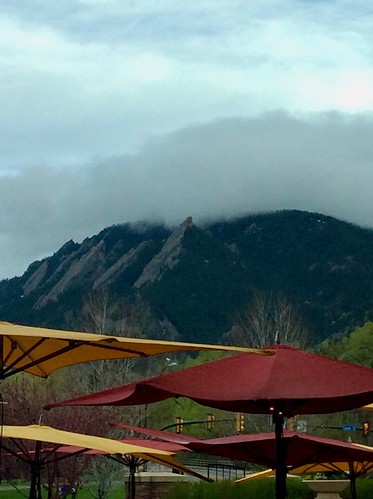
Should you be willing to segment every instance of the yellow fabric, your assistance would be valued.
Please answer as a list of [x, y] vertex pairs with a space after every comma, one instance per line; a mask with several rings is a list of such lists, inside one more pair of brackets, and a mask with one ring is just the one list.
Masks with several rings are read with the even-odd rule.
[[170, 452], [120, 442], [112, 439], [82, 434], [56, 429], [49, 426], [40, 425], [18, 426], [3, 425], [2, 430], [2, 439], [11, 438], [31, 440], [56, 444], [77, 446], [78, 447], [97, 450], [112, 454], [133, 454], [138, 455], [146, 453], [163, 456], [171, 456]]
[[185, 466], [174, 458], [171, 452], [125, 443], [112, 439], [82, 434], [57, 429], [47, 426], [42, 425], [14, 426], [4, 425], [2, 428], [2, 439], [10, 438], [30, 440], [56, 444], [63, 446], [69, 445], [80, 448], [97, 450], [111, 455], [118, 454], [122, 455], [127, 454], [135, 455], [147, 461], [151, 461], [175, 469], [202, 479], [207, 479]]
[[[10, 367], [28, 372], [37, 376], [46, 377], [55, 370], [62, 367], [88, 361], [134, 357], [141, 357], [178, 351], [192, 351], [215, 350], [245, 352], [264, 355], [272, 355], [274, 351], [246, 348], [155, 340], [108, 336], [90, 333], [76, 332], [18, 325], [0, 321], [0, 342], [2, 342], [2, 366]], [[0, 377], [6, 377], [10, 375], [10, 371], [5, 374], [0, 372]], [[29, 366], [30, 362], [34, 361], [35, 365]]]
[[373, 403], [362, 407], [362, 408], [360, 409], [365, 410], [373, 411]]
[[234, 481], [237, 483], [239, 483], [249, 481], [253, 479], [261, 478], [269, 476], [273, 476], [275, 473], [275, 471], [271, 469], [268, 469], [263, 471], [251, 474], [243, 478]]
[[[337, 472], [341, 471], [348, 472], [350, 471], [350, 467], [349, 463], [345, 462], [334, 462], [332, 463], [316, 463], [302, 466], [297, 468], [291, 469], [287, 472], [290, 474], [318, 473], [322, 473], [334, 471]], [[271, 476], [275, 475], [275, 470], [271, 469], [268, 469], [261, 472], [255, 473], [243, 478], [236, 480], [236, 483], [244, 482], [249, 480]], [[365, 462], [353, 462], [353, 468], [356, 473], [367, 473], [373, 470], [373, 463], [364, 461]]]

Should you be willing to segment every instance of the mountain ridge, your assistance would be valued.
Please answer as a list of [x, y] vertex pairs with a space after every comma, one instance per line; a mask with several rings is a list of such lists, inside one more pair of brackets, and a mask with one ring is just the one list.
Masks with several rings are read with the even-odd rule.
[[86, 297], [90, 294], [106, 290], [114, 300], [126, 300], [134, 306], [145, 307], [152, 323], [143, 333], [148, 336], [155, 335], [191, 341], [217, 343], [232, 326], [239, 311], [248, 304], [254, 291], [286, 296], [300, 314], [311, 333], [312, 341], [318, 341], [336, 333], [343, 334], [373, 317], [373, 231], [317, 213], [294, 210], [283, 210], [194, 225], [190, 216], [178, 227], [172, 228], [161, 225], [118, 224], [107, 228], [79, 243], [68, 241], [53, 255], [31, 264], [22, 276], [0, 281], [0, 318], [12, 322], [53, 327], [72, 328], [79, 324]]

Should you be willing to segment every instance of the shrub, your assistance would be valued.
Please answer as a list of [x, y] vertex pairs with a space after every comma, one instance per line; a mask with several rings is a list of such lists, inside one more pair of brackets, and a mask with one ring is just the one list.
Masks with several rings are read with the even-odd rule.
[[[246, 483], [237, 484], [229, 481], [221, 481], [212, 483], [200, 482], [179, 483], [174, 485], [166, 499], [230, 499], [246, 497], [250, 497], [264, 499], [275, 499], [275, 488], [274, 479], [267, 478], [254, 480]], [[299, 479], [288, 479], [288, 499], [313, 499], [314, 493]]]

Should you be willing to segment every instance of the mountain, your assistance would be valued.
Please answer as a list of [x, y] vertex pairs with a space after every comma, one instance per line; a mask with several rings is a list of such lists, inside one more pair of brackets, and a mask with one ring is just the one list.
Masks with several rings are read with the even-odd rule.
[[2, 320], [33, 325], [66, 328], [81, 324], [82, 310], [87, 297], [104, 291], [115, 301], [124, 300], [143, 311], [147, 318], [146, 335], [200, 342], [219, 342], [223, 334], [230, 330], [239, 311], [249, 302], [254, 290], [286, 296], [302, 317], [315, 342], [337, 333], [344, 333], [373, 318], [373, 231], [319, 214], [292, 210], [252, 215], [195, 226], [189, 217], [178, 227], [173, 229], [160, 225], [136, 224], [122, 224], [106, 228], [96, 235], [85, 239], [81, 244], [69, 241], [52, 256], [31, 264], [23, 276], [0, 281], [0, 316]]

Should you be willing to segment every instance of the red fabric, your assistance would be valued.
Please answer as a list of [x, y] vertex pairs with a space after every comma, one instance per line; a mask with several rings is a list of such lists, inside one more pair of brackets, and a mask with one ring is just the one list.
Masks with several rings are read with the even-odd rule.
[[[148, 439], [140, 438], [128, 438], [120, 440], [120, 442], [135, 445], [146, 447], [150, 449], [159, 450], [170, 452], [189, 451], [191, 450], [187, 447], [171, 441], [160, 441]], [[84, 449], [75, 446], [61, 446], [55, 451], [58, 453], [74, 454]], [[108, 453], [104, 453], [106, 452], [90, 449], [92, 450], [86, 450], [83, 454], [94, 455], [103, 455]]]
[[[287, 446], [287, 465], [294, 468], [307, 464], [314, 463], [347, 462], [373, 462], [373, 449], [369, 450], [341, 441], [291, 432], [285, 432], [283, 437]], [[206, 441], [194, 442], [187, 445], [191, 450], [233, 459], [242, 460], [266, 466], [274, 469], [276, 460], [275, 433], [270, 433], [251, 435], [242, 435], [213, 439]]]
[[272, 347], [277, 352], [271, 356], [260, 356], [248, 354], [241, 354], [164, 375], [48, 406], [47, 408], [65, 405], [129, 405], [146, 404], [172, 397], [183, 396], [207, 406], [231, 411], [249, 413], [271, 413], [271, 406], [288, 417], [298, 414], [311, 414], [336, 412], [356, 408], [373, 402], [373, 369], [368, 368], [299, 350], [288, 346], [277, 345]]
[[[189, 435], [176, 433], [167, 431], [148, 428], [138, 427], [138, 426], [120, 423], [110, 423], [111, 426], [113, 426], [145, 435], [167, 442], [171, 442], [187, 446], [191, 442], [196, 441], [198, 442], [205, 439]], [[154, 442], [156, 440], [150, 440], [150, 442]]]
[[[275, 433], [245, 434], [209, 439], [202, 439], [185, 435], [180, 435], [170, 432], [144, 428], [128, 425], [117, 424], [116, 426], [128, 429], [169, 442], [180, 442], [180, 438], [184, 438], [184, 445], [192, 451], [263, 465], [274, 469], [276, 460]], [[287, 444], [287, 465], [293, 468], [308, 464], [319, 463], [346, 462], [352, 463], [357, 462], [373, 463], [373, 448], [361, 447], [342, 441], [292, 432], [284, 431], [284, 440]], [[148, 440], [144, 440], [142, 445], [147, 445]]]

